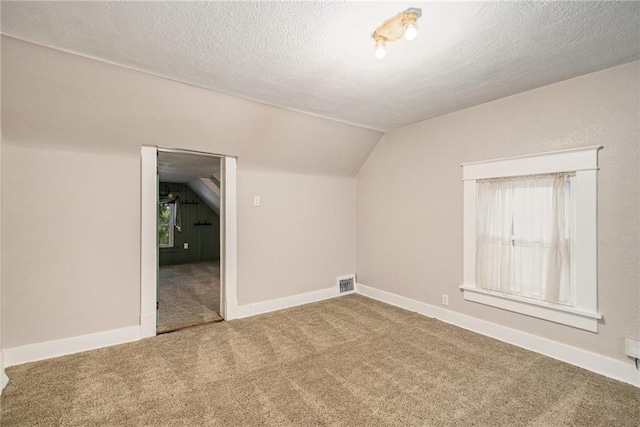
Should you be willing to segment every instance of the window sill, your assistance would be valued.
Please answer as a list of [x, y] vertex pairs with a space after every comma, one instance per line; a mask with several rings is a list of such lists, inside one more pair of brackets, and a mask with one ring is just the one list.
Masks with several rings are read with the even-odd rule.
[[584, 312], [570, 307], [558, 305], [541, 301], [533, 301], [528, 299], [480, 289], [467, 285], [461, 285], [460, 287], [464, 292], [464, 299], [470, 301], [479, 303], [526, 315], [547, 320], [558, 323], [593, 332], [598, 332], [598, 321], [603, 317], [598, 313]]

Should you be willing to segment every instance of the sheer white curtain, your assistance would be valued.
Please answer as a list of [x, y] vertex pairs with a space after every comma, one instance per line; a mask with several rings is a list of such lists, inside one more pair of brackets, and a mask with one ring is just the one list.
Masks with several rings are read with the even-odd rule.
[[481, 180], [477, 180], [476, 241], [476, 287], [534, 299], [564, 304], [571, 304], [569, 265], [569, 185], [567, 175], [563, 173]]

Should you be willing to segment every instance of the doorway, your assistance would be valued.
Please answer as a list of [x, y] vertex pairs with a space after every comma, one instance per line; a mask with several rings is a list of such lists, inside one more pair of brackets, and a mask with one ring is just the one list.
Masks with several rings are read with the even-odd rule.
[[233, 318], [237, 304], [236, 293], [236, 158], [208, 153], [153, 147], [142, 147], [141, 160], [141, 325], [142, 338], [192, 325]]
[[220, 308], [220, 211], [222, 206], [221, 189], [221, 158], [215, 156], [158, 149], [158, 253], [157, 321], [156, 334], [164, 333], [205, 323], [223, 321]]

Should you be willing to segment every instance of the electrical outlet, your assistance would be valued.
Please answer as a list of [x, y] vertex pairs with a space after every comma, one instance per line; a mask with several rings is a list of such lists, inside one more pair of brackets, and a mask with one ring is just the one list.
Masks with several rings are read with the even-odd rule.
[[183, 247], [185, 250], [189, 248], [189, 245], [186, 241], [183, 245]]
[[442, 294], [442, 305], [448, 306], [449, 304], [449, 299], [448, 294]]
[[253, 206], [254, 205], [256, 207], [260, 206], [260, 196], [254, 196]]

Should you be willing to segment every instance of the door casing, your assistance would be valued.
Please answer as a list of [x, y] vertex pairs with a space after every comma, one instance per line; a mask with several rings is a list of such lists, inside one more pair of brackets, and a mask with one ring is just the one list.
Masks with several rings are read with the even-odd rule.
[[237, 161], [236, 157], [187, 150], [150, 146], [142, 146], [141, 151], [141, 255], [140, 314], [141, 338], [155, 336], [157, 323], [156, 308], [158, 272], [157, 224], [157, 212], [158, 204], [157, 155], [158, 151], [203, 155], [221, 158], [221, 209], [220, 213], [221, 225], [221, 283], [220, 308], [222, 317], [227, 320], [237, 317], [237, 220], [236, 210], [237, 196]]

